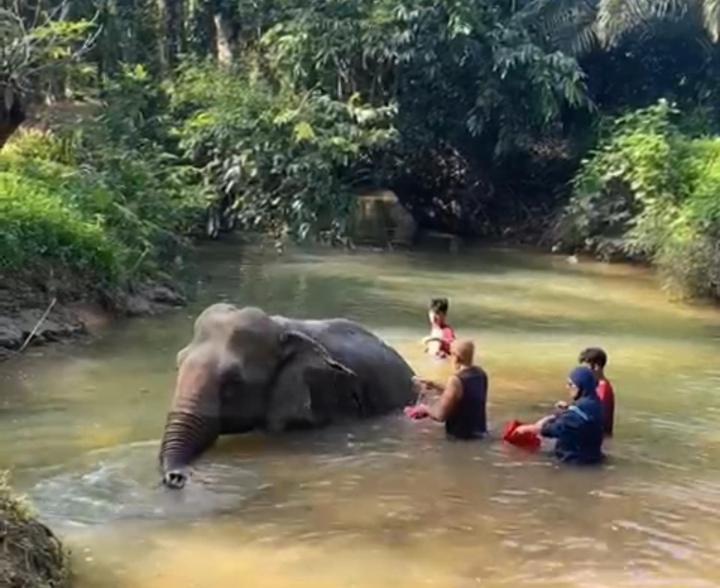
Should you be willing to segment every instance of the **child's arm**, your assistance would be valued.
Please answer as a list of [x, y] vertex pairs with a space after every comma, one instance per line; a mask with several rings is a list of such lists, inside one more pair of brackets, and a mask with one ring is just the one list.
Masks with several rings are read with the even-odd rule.
[[438, 329], [435, 325], [431, 325], [431, 329], [429, 335], [423, 338], [423, 343], [427, 345], [429, 343], [435, 341], [441, 341], [443, 336], [442, 330]]
[[441, 392], [446, 388], [442, 385], [433, 381], [417, 377], [412, 379], [422, 388], [433, 391], [437, 392]]

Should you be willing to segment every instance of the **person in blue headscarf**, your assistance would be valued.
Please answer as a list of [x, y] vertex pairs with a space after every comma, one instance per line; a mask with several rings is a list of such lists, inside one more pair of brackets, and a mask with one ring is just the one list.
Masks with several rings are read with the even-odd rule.
[[562, 462], [580, 464], [593, 464], [601, 462], [604, 458], [602, 450], [603, 434], [603, 411], [602, 404], [596, 392], [597, 382], [591, 369], [585, 366], [581, 366], [574, 369], [569, 375], [567, 385], [573, 402], [569, 406], [560, 408], [557, 413], [545, 417], [534, 424], [522, 425], [516, 429], [516, 433], [533, 433], [556, 439], [555, 455]]

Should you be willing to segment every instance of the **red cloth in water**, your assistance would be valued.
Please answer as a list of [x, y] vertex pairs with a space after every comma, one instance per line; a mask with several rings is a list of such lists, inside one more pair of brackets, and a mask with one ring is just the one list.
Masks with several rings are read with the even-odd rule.
[[409, 406], [404, 408], [404, 414], [409, 418], [414, 420], [418, 420], [426, 416], [427, 412], [425, 408], [419, 405], [414, 406]]
[[541, 444], [541, 440], [539, 436], [532, 432], [517, 434], [516, 429], [524, 423], [516, 420], [513, 420], [506, 425], [503, 435], [503, 440], [509, 443], [522, 448], [530, 450], [536, 450], [540, 448]]
[[609, 380], [603, 379], [598, 384], [597, 393], [603, 405], [604, 423], [604, 431], [605, 435], [612, 436], [613, 432], [615, 403], [615, 397], [613, 387]]

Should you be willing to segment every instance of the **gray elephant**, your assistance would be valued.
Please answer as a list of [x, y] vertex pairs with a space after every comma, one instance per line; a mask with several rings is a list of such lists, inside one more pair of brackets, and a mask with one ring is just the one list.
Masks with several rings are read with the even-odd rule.
[[240, 433], [260, 428], [275, 432], [295, 428], [320, 426], [347, 418], [359, 418], [387, 413], [414, 400], [413, 371], [397, 352], [357, 323], [342, 319], [314, 320], [295, 320], [279, 316], [270, 316], [258, 308], [242, 308], [223, 303], [210, 306], [195, 321], [193, 341], [177, 354], [178, 372], [173, 401], [168, 415], [160, 452], [160, 459], [164, 483], [171, 488], [181, 488], [187, 480], [188, 466], [222, 434]]

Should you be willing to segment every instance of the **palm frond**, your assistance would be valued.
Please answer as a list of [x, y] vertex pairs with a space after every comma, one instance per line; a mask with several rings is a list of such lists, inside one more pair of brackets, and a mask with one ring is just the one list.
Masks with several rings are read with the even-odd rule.
[[714, 42], [720, 41], [720, 0], [702, 0], [703, 24], [705, 28]]
[[658, 26], [671, 25], [686, 25], [690, 22], [698, 22], [716, 41], [720, 35], [720, 0], [599, 0], [597, 19], [597, 34], [603, 46], [610, 47], [617, 45], [625, 36], [631, 33], [644, 37], [651, 36]]
[[583, 54], [592, 50], [597, 44], [597, 38], [595, 34], [595, 17], [598, 0], [531, 0], [522, 10], [517, 13], [516, 18], [527, 28], [534, 31], [536, 36], [546, 45], [573, 55]]

